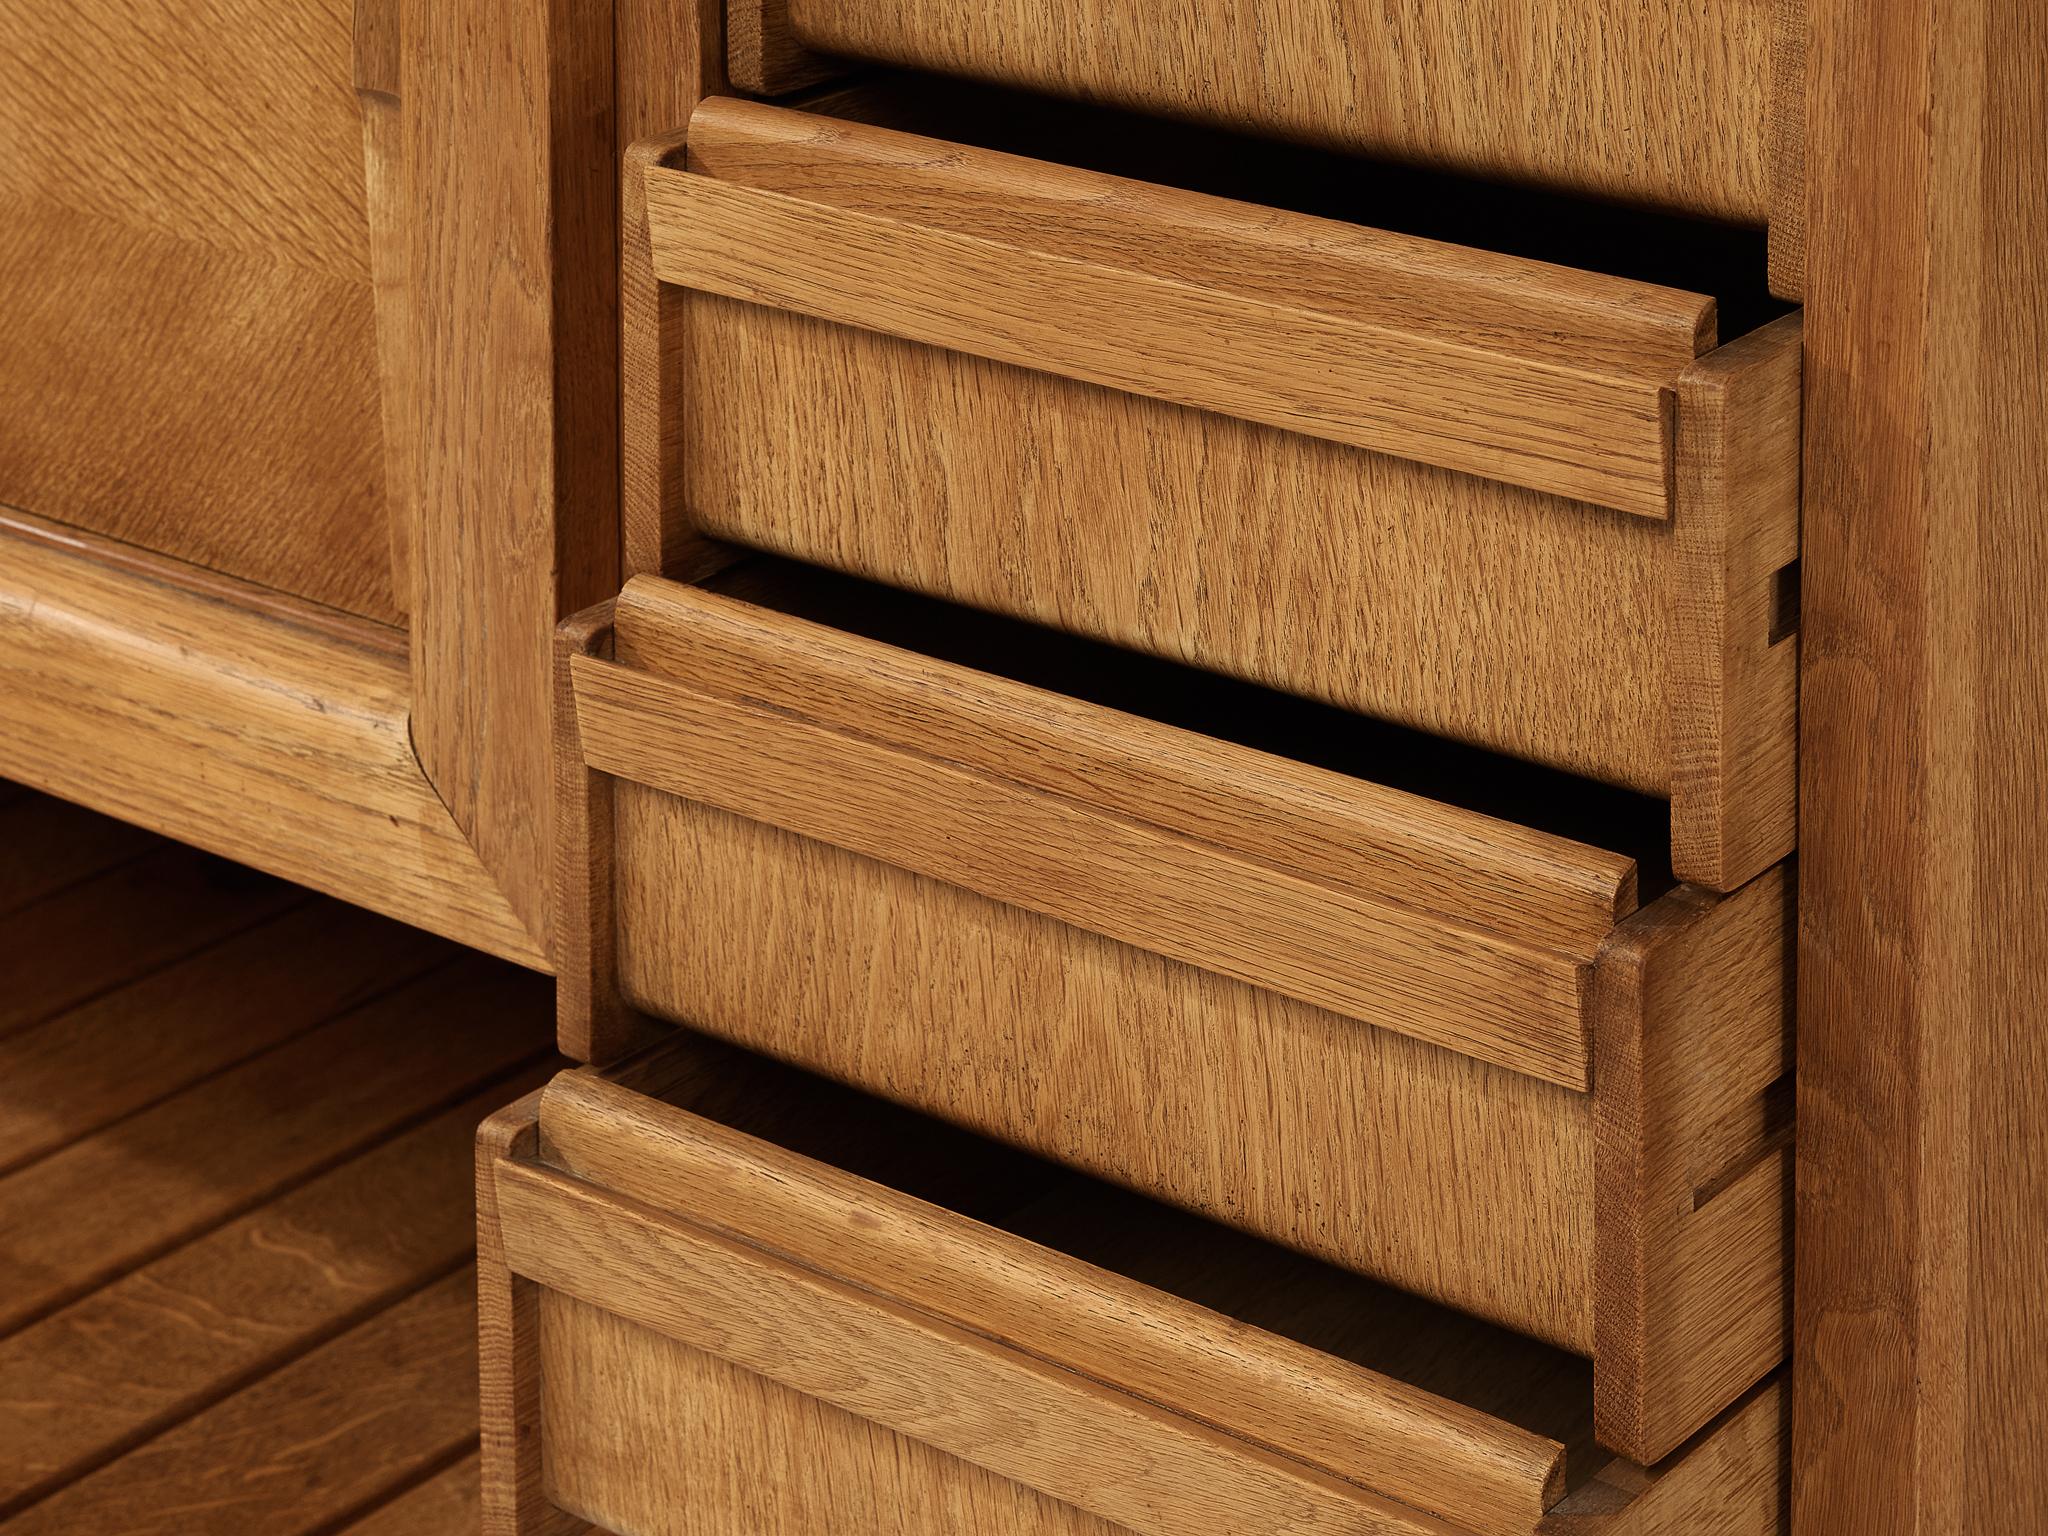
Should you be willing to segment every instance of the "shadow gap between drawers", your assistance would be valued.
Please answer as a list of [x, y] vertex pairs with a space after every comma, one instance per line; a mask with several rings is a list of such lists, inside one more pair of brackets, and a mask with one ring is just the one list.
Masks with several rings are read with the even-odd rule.
[[786, 104], [808, 112], [1146, 182], [1709, 295], [1717, 301], [1720, 342], [1733, 340], [1796, 308], [1768, 293], [1766, 231], [1355, 156], [1001, 87], [905, 71], [876, 70], [846, 85], [788, 99]]
[[1392, 788], [1631, 857], [1637, 863], [1639, 902], [1646, 904], [1672, 887], [1668, 802], [1256, 685], [1019, 620], [950, 603], [768, 555], [755, 555], [706, 581], [707, 589], [948, 662]]

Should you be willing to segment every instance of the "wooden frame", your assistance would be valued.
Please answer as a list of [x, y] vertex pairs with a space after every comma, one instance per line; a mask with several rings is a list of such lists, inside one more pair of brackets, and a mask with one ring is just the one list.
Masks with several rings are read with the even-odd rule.
[[1807, 335], [1797, 1279], [1795, 1305], [1794, 1532], [2032, 1533], [2048, 1525], [2042, 1362], [2047, 1359], [2048, 1033], [2042, 1026], [2048, 919], [2035, 892], [2043, 851], [2043, 718], [2047, 718], [2048, 426], [2038, 361], [2048, 343], [2048, 28], [2034, 0], [1813, 0], [1806, 72], [1804, 265], [1781, 263], [1781, 287], [1806, 297]]

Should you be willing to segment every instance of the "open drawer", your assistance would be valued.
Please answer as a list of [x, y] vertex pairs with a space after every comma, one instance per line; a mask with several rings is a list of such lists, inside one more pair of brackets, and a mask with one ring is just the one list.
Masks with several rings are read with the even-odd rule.
[[1573, 1357], [771, 1064], [685, 1036], [608, 1074], [571, 1072], [484, 1127], [478, 1159], [486, 1531], [540, 1532], [563, 1513], [625, 1536], [726, 1531], [1224, 1536], [1282, 1531], [1421, 1536], [1700, 1532], [1755, 1536], [1780, 1530], [1784, 1406], [1777, 1385], [1762, 1386], [1655, 1471], [1619, 1461], [1594, 1446], [1586, 1366]]
[[1782, 1358], [1791, 888], [1781, 867], [1724, 899], [1658, 874], [1663, 805], [1114, 648], [763, 558], [694, 586], [636, 577], [617, 600], [612, 658], [570, 658], [564, 922], [591, 935], [583, 958], [564, 957], [564, 1049], [590, 1060], [614, 1055], [618, 1016], [639, 1009], [785, 1059], [1594, 1357], [1607, 1443], [1651, 1462], [1693, 1432]]
[[[1088, 635], [1672, 800], [1674, 864], [1683, 879], [1728, 891], [1788, 854], [1794, 843], [1800, 328], [1790, 315], [1717, 348], [1717, 301], [1703, 295], [905, 133], [854, 118], [921, 121], [918, 96], [844, 92], [810, 113], [723, 98], [701, 104], [683, 141], [642, 146], [646, 270], [629, 270], [627, 302], [654, 327], [628, 327], [628, 567], [688, 575], [699, 537], [746, 545]], [[1057, 126], [1012, 136], [1071, 150]]]

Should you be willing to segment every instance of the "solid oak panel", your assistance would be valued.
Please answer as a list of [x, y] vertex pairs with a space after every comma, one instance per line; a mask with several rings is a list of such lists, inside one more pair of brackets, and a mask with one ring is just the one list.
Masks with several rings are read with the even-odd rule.
[[[1771, 52], [1767, 8], [1732, 0], [1651, 12], [1622, 0], [1517, 0], [1479, 7], [1442, 0], [1407, 0], [1369, 10], [1342, 0], [1199, 0], [1168, 12], [1131, 0], [1048, 7], [1019, 0], [871, 0], [855, 7], [827, 0], [733, 0], [733, 77], [741, 89], [780, 93], [805, 77], [793, 46], [971, 76], [1500, 179], [1531, 181], [1761, 224], [1769, 210], [1766, 154]], [[774, 51], [739, 44], [755, 38], [775, 40]]]

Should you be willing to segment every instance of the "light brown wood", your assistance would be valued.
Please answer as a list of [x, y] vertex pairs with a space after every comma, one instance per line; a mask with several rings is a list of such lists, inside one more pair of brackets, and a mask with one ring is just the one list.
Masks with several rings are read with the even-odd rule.
[[[963, 1532], [1002, 1532], [1006, 1536], [1120, 1536], [1125, 1530], [844, 1410], [568, 1297], [549, 1294], [542, 1313], [553, 1365], [545, 1382], [557, 1494], [610, 1529], [646, 1536], [689, 1536], [741, 1526], [761, 1536], [956, 1536]], [[684, 1423], [703, 1426], [703, 1433], [677, 1434]]]
[[1791, 1391], [1782, 1376], [1753, 1393], [1686, 1453], [1650, 1471], [1619, 1461], [1608, 1463], [1592, 1482], [1554, 1509], [1538, 1528], [1539, 1536], [1690, 1536], [1728, 1531], [1783, 1532], [1788, 1489], [1786, 1451], [1790, 1437]]
[[1786, 1353], [1790, 1265], [1789, 1125], [1779, 1124], [1768, 1097], [1792, 1067], [1789, 955], [1794, 917], [1789, 868], [1780, 867], [1726, 899], [1682, 891], [1620, 926], [1595, 972], [1595, 1123], [1598, 1255], [1594, 1345], [1596, 1418], [1602, 1442], [1643, 1464], [1660, 1461], [1781, 1361]]
[[2041, 407], [2048, 290], [2048, 34], [2040, 6], [2019, 0], [1863, 5], [1814, 0], [1806, 95], [1808, 417], [1802, 702], [1803, 808], [1793, 1525], [1802, 1536], [1857, 1530], [1930, 1536], [2018, 1536], [2048, 1524], [2048, 1457], [2041, 1453], [2048, 1260], [2048, 1035], [2040, 1028], [2048, 955], [2048, 908], [2038, 899], [2048, 686], [2047, 416]]
[[214, 0], [200, 7], [69, 6], [13, 0], [0, 9], [8, 82], [0, 117], [0, 289], [9, 295], [6, 346], [0, 350], [0, 501], [380, 621], [396, 620], [386, 527], [361, 130], [351, 86], [350, 0], [307, 0], [282, 12], [261, 0]]
[[468, 1150], [478, 1118], [519, 1084], [498, 1083], [414, 1129], [149, 1264], [145, 1264], [0, 1344], [0, 1434], [5, 1434], [0, 1512], [46, 1497], [324, 1339], [333, 1337], [458, 1267], [466, 1272], [474, 1241]]
[[475, 1536], [481, 1517], [478, 1457], [473, 1453], [398, 1496], [374, 1512], [346, 1527], [342, 1536]]
[[1814, 0], [1771, 0], [1772, 70], [1769, 140], [1771, 195], [1768, 254], [1769, 282], [1772, 293], [1794, 302], [1804, 300], [1807, 238], [1807, 187], [1806, 164], [1808, 44]]
[[1792, 852], [1797, 818], [1799, 470], [1798, 432], [1801, 396], [1801, 320], [1794, 314], [1720, 349], [1686, 369], [1678, 384], [1678, 487], [1673, 532], [1673, 598], [1670, 690], [1674, 869], [1680, 878], [1717, 890], [1731, 890]]
[[417, 530], [411, 619], [412, 739], [421, 768], [534, 943], [546, 951], [550, 868], [552, 637], [557, 620], [611, 594], [617, 583], [618, 428], [617, 195], [614, 132], [612, 7], [598, 0], [528, 1], [480, 8], [404, 0], [401, 82], [410, 267]]
[[0, 515], [0, 670], [6, 681], [8, 730], [0, 733], [0, 773], [529, 965], [544, 961], [420, 772], [408, 735], [409, 683], [398, 636], [375, 626], [344, 623], [157, 559], [117, 558], [105, 544], [10, 513]]
[[[466, 1266], [368, 1322], [10, 1520], [9, 1536], [69, 1536], [83, 1530], [118, 1530], [151, 1536], [195, 1529], [315, 1530], [348, 1516], [406, 1477], [427, 1474], [463, 1455], [473, 1443], [476, 1419], [471, 1383], [475, 1349], [474, 1278]], [[219, 1467], [230, 1459], [239, 1475], [223, 1479]]]
[[769, 1051], [1325, 1257], [1588, 1352], [1592, 1341], [1593, 1179], [1590, 1104], [1584, 1095], [1145, 953], [828, 846], [621, 784], [621, 963], [629, 998], [753, 1049]]
[[[629, 392], [668, 388], [657, 461], [678, 480], [636, 499], [628, 569], [686, 574], [705, 535], [1081, 632], [1680, 801], [1687, 836], [1743, 855], [1710, 868], [1716, 888], [1734, 888], [1792, 847], [1785, 656], [1758, 663], [1745, 635], [1708, 648], [1686, 624], [1705, 612], [1690, 591], [1713, 581], [1742, 615], [1775, 601], [1782, 538], [1797, 539], [1790, 502], [1730, 519], [1717, 473], [1796, 458], [1798, 389], [1752, 390], [1739, 421], [1725, 414], [1726, 376], [1756, 359], [1745, 349], [1680, 384], [1713, 336], [1713, 302], [1693, 295], [932, 140], [829, 116], [712, 98], [695, 111], [684, 171], [667, 139], [647, 169], [655, 274], [694, 287], [680, 317], [668, 309]], [[1556, 476], [1605, 462], [1587, 443], [1623, 420], [1583, 398], [1557, 450], [1508, 417], [1564, 379], [1636, 391], [1657, 444], [1642, 503]], [[1423, 437], [1362, 436], [1304, 409], [1268, 412], [1239, 395], [1387, 367], [1428, 371], [1435, 356], [1462, 397], [1446, 405], [1427, 382], [1352, 381], [1339, 413], [1435, 404]], [[766, 197], [776, 219], [824, 221], [751, 252], [713, 217], [674, 220], [683, 267], [665, 267], [664, 186], [689, 197]], [[1015, 254], [959, 267], [938, 296], [908, 292], [941, 266], [841, 240], [843, 218], [889, 242], [931, 239], [947, 250]], [[1312, 345], [1278, 344], [1282, 312], [1370, 336], [1331, 371], [1302, 368]], [[1445, 419], [1544, 465], [1483, 464], [1432, 436]], [[1766, 795], [1720, 792], [1722, 757], [1781, 765]], [[1682, 552], [1664, 514], [1679, 502], [1723, 533]], [[1694, 405], [1683, 487], [1670, 433], [1680, 395]], [[1558, 489], [1655, 513], [1652, 526], [1552, 494]], [[1247, 360], [1271, 343], [1273, 369], [1246, 384]], [[1232, 306], [1260, 317], [1249, 340], [1231, 328]], [[1718, 571], [1694, 569], [1709, 547], [1725, 551]], [[1002, 296], [1036, 273], [1013, 315]], [[1691, 735], [1704, 721], [1726, 732], [1727, 742]], [[1318, 433], [1404, 454], [1355, 451]], [[867, 275], [827, 272], [843, 256]]]
[[1615, 922], [1637, 907], [1634, 864], [1622, 855], [1182, 730], [818, 625], [767, 607], [675, 583], [635, 579], [621, 594], [622, 662], [687, 683], [694, 691], [758, 703], [842, 731], [916, 745], [920, 752], [1178, 832], [1363, 895], [1375, 895], [1590, 958]]
[[[0, 1173], [60, 1148], [385, 991], [403, 985], [449, 953], [425, 934], [335, 903], [305, 903], [130, 983], [107, 986], [106, 971], [91, 946], [79, 957], [98, 994], [8, 1041], [6, 1060], [10, 1104], [0, 1123]], [[162, 922], [178, 892], [161, 886], [149, 917]], [[52, 964], [54, 957], [46, 946], [19, 968]]]
[[[756, 1140], [737, 1125], [779, 1121], [822, 1143], [860, 1151], [892, 1139], [834, 1090], [681, 1039], [620, 1068], [621, 1083], [578, 1072], [558, 1079], [541, 1098], [537, 1142], [496, 1164], [496, 1196], [512, 1272], [539, 1279], [534, 1435], [545, 1440], [549, 1499], [612, 1530], [685, 1531], [729, 1521], [742, 1506], [749, 1529], [798, 1532], [829, 1507], [833, 1529], [913, 1529], [950, 1511], [978, 1529], [1045, 1531], [1320, 1529], [1332, 1499], [1348, 1504], [1346, 1530], [1672, 1534], [1698, 1518], [1733, 1536], [1779, 1529], [1783, 1426], [1768, 1388], [1654, 1474], [1589, 1455], [1569, 1492], [1547, 1485], [1558, 1445], [1524, 1466], [1521, 1502], [1489, 1501], [1507, 1467], [1473, 1453], [1533, 1444], [1523, 1414], [1560, 1426], [1589, 1414], [1583, 1376], [1539, 1372], [1512, 1386], [1534, 1344], [1490, 1356], [1479, 1325], [1233, 1237], [1211, 1245], [1171, 1214], [1095, 1187], [1063, 1185], [985, 1225]], [[1443, 1383], [1461, 1380], [1496, 1409], [1473, 1409], [1348, 1362], [1371, 1358]], [[1070, 1254], [1110, 1254], [1226, 1311], [1223, 1316]], [[1386, 1498], [1379, 1478], [1412, 1478], [1423, 1507]], [[944, 1170], [946, 1152], [903, 1147], [906, 1169]], [[1317, 1451], [1355, 1470], [1360, 1482], [1319, 1481]], [[1278, 1485], [1294, 1494], [1270, 1515], [1250, 1503]], [[1427, 1465], [1431, 1414], [1444, 1433], [1434, 1478]], [[674, 1106], [641, 1097], [626, 1081], [669, 1094]]]
[[755, 95], [784, 95], [812, 86], [845, 72], [850, 65], [806, 50], [792, 31], [786, 6], [770, 0], [742, 0], [726, 7], [726, 51], [729, 76], [734, 88]]
[[486, 1119], [476, 1133], [474, 1158], [470, 1166], [477, 1222], [477, 1333], [481, 1423], [479, 1457], [481, 1528], [483, 1536], [576, 1536], [588, 1527], [554, 1507], [543, 1486], [538, 1287], [508, 1268], [495, 1173], [503, 1160], [534, 1157], [538, 1147], [538, 1089]]
[[[475, 1091], [537, 1055], [531, 1036], [505, 1027], [509, 1009], [545, 1013], [539, 980], [480, 960], [463, 960], [127, 1120], [116, 1138], [88, 1138], [0, 1179], [0, 1331], [12, 1330], [91, 1290], [106, 1279], [254, 1206], [273, 1193], [338, 1161], [409, 1120]], [[303, 1105], [284, 1135], [263, 1110], [282, 1101]], [[436, 1020], [427, 1042], [400, 1050], [419, 1036], [423, 1015]]]
[[[1711, 302], [1700, 297], [1296, 217], [1068, 168], [1043, 192], [1033, 184], [1055, 175], [1036, 162], [862, 125], [817, 120], [760, 105], [711, 101], [691, 121], [769, 121], [768, 134], [813, 136], [803, 148], [840, 166], [838, 199], [792, 195], [749, 181], [758, 156], [711, 174], [649, 168], [645, 186], [655, 274], [662, 281], [1350, 444], [1660, 518], [1669, 512], [1671, 448], [1666, 394], [1644, 357], [1661, 340], [1666, 374], [1711, 336]], [[1389, 290], [1387, 303], [1328, 301], [1237, 275], [1253, 250], [1314, 245], [1350, 277], [1349, 295]], [[1603, 356], [1594, 340], [1560, 358], [1516, 341], [1524, 327], [1576, 335], [1589, 307], [1622, 333], [1622, 355]], [[1048, 227], [1033, 214], [1047, 192], [1063, 201], [1107, 203], [1121, 214], [1120, 231], [1085, 213]], [[920, 196], [926, 165], [945, 158], [941, 197]], [[1498, 339], [1487, 328], [1494, 314], [1518, 316]], [[1209, 237], [1191, 244], [1178, 238], [1188, 224]]]
[[378, 363], [377, 381], [384, 463], [383, 493], [387, 516], [394, 606], [403, 614], [411, 605], [412, 548], [417, 538], [413, 509], [418, 474], [413, 462], [416, 411], [412, 398], [412, 322], [404, 158], [404, 125], [399, 97], [402, 68], [401, 0], [354, 0], [354, 82], [362, 116], [364, 183]]
[[1763, 7], [1725, 1], [1655, 14], [1612, 0], [1590, 5], [1537, 0], [1480, 8], [1427, 0], [1365, 11], [1339, 0], [1258, 0], [1246, 5], [1192, 4], [1165, 15], [1135, 0], [1049, 8], [1011, 0], [971, 7], [952, 0], [893, 0], [850, 6], [819, 0], [734, 0], [735, 32], [789, 39], [817, 50], [984, 78], [1266, 133], [1498, 179], [1533, 181], [1761, 224], [1768, 212], [1766, 146], [1770, 43]]
[[702, 1228], [613, 1199], [586, 1184], [514, 1162], [498, 1168], [498, 1199], [511, 1267], [547, 1288], [593, 1304], [1004, 1476], [1053, 1493], [1087, 1511], [1151, 1536], [1286, 1524], [1301, 1532], [1427, 1533], [1415, 1512], [1295, 1462], [1225, 1438], [1203, 1426], [1007, 1347]]
[[549, 1159], [578, 1177], [650, 1205], [666, 1205], [687, 1189], [691, 1217], [849, 1277], [976, 1333], [995, 1335], [1032, 1354], [1100, 1377], [1149, 1401], [1169, 1403], [1226, 1432], [1488, 1532], [1522, 1529], [1563, 1491], [1563, 1451], [1557, 1444], [1398, 1381], [1271, 1335], [1249, 1334], [1205, 1310], [995, 1229], [976, 1232], [966, 1244], [957, 1217], [694, 1115], [684, 1114], [588, 1073], [563, 1074], [544, 1094]]

